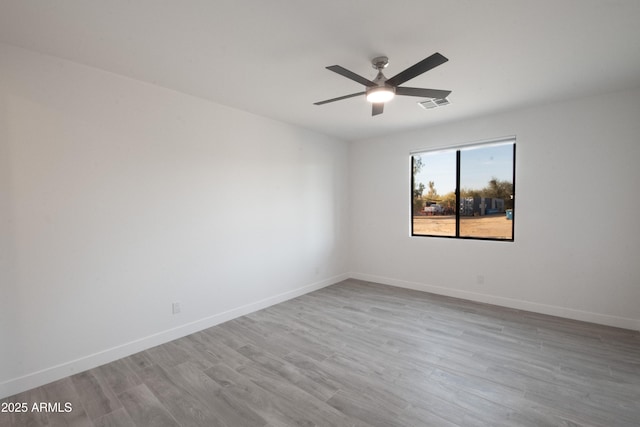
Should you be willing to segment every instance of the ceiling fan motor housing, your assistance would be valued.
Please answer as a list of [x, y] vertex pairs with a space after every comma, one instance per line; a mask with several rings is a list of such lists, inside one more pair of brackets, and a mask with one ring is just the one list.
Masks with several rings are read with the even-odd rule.
[[365, 88], [366, 98], [371, 102], [386, 102], [392, 99], [395, 95], [395, 87], [386, 84], [387, 79], [382, 72], [382, 69], [388, 66], [388, 57], [384, 56], [380, 56], [372, 59], [372, 64], [373, 68], [379, 70], [376, 78], [372, 81], [378, 85]]

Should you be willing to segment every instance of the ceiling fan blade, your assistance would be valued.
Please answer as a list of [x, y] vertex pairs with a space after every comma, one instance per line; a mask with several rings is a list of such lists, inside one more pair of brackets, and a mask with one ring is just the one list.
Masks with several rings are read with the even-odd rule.
[[434, 54], [399, 73], [385, 82], [388, 85], [397, 86], [416, 77], [421, 74], [442, 64], [448, 61], [448, 59], [439, 53], [434, 53]]
[[343, 96], [314, 103], [314, 105], [321, 105], [349, 98], [365, 94], [365, 92], [357, 92], [359, 93], [355, 93]]
[[378, 86], [377, 84], [357, 74], [338, 65], [327, 66], [326, 68], [334, 72], [350, 79], [368, 87]]
[[413, 96], [419, 97], [439, 99], [444, 99], [452, 92], [447, 90], [441, 90], [429, 89], [406, 87], [396, 87], [396, 95]]
[[375, 116], [383, 113], [384, 105], [384, 103], [373, 103], [372, 106], [372, 116]]

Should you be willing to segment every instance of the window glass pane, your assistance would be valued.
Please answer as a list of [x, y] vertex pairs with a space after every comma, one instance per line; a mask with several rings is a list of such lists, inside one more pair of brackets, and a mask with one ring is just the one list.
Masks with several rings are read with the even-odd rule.
[[497, 239], [513, 239], [513, 211], [514, 143], [507, 144], [483, 146], [460, 150], [460, 237], [471, 237]]
[[456, 205], [456, 150], [445, 151], [416, 154], [412, 159], [413, 167], [412, 210], [412, 235], [456, 236], [456, 219], [455, 215]]

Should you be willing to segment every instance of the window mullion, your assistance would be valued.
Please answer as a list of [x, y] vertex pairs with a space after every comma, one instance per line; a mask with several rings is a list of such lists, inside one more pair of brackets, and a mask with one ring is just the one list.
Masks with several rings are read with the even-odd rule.
[[461, 156], [460, 155], [460, 150], [456, 150], [456, 187], [455, 194], [456, 198], [455, 217], [455, 236], [456, 238], [460, 237], [460, 160]]

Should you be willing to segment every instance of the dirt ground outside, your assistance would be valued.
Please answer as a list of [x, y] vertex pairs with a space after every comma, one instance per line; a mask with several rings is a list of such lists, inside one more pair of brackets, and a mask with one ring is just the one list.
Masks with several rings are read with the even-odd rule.
[[[474, 237], [504, 239], [512, 239], [512, 221], [506, 219], [505, 214], [498, 214], [474, 217], [461, 217], [460, 224], [460, 237]], [[455, 236], [455, 216], [451, 215], [437, 216], [413, 216], [413, 234], [420, 235]]]

